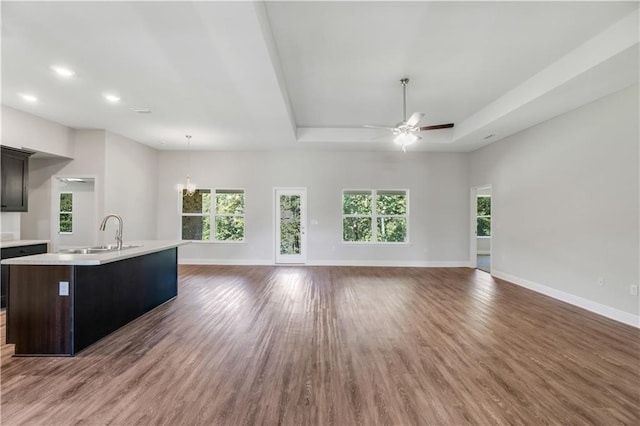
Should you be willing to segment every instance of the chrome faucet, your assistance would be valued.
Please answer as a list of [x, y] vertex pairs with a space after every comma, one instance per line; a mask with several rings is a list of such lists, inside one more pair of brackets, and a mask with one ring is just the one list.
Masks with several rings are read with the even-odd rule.
[[99, 229], [104, 232], [108, 219], [112, 217], [118, 221], [118, 229], [116, 232], [115, 238], [117, 245], [117, 249], [120, 250], [122, 249], [123, 241], [122, 237], [123, 227], [123, 222], [122, 218], [118, 215], [114, 214], [109, 214], [103, 219]]

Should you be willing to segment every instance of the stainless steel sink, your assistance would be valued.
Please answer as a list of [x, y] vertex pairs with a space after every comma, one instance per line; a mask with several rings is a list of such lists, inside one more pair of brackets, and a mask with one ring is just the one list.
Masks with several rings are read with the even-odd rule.
[[[97, 254], [115, 251], [118, 251], [117, 245], [106, 245], [102, 246], [99, 246], [80, 248], [60, 250], [59, 254], [60, 253], [67, 254]], [[121, 250], [132, 248], [141, 247], [141, 245], [123, 245]]]
[[95, 254], [107, 252], [112, 251], [112, 249], [102, 248], [80, 248], [76, 249], [69, 249], [61, 250], [60, 253], [69, 254]]

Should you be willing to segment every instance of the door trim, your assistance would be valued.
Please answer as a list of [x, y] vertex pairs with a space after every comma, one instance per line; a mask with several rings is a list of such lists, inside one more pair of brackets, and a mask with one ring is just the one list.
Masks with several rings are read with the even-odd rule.
[[[274, 187], [273, 192], [273, 205], [274, 223], [273, 232], [274, 264], [307, 264], [307, 188], [305, 187]], [[279, 195], [287, 195], [289, 192], [293, 195], [301, 194], [301, 255], [292, 261], [279, 261], [278, 257], [278, 253], [280, 249], [279, 230], [280, 230], [279, 217]]]
[[94, 208], [94, 212], [93, 223], [95, 223], [91, 245], [102, 244], [101, 236], [99, 232], [99, 219], [103, 214], [100, 208], [99, 199], [102, 195], [99, 191], [99, 177], [96, 175], [78, 173], [74, 174], [53, 175], [51, 178], [50, 193], [50, 201], [49, 224], [50, 228], [49, 241], [49, 252], [57, 252], [60, 246], [59, 229], [59, 195], [61, 186], [59, 182], [63, 179], [73, 178], [92, 179], [94, 184], [93, 198]]
[[492, 198], [491, 209], [491, 217], [490, 221], [491, 225], [491, 234], [490, 257], [492, 260], [493, 252], [494, 228], [494, 214], [493, 193], [491, 183], [479, 186], [471, 187], [470, 192], [470, 237], [469, 252], [470, 254], [469, 263], [472, 268], [477, 268], [477, 199], [478, 191], [488, 189], [491, 193]]

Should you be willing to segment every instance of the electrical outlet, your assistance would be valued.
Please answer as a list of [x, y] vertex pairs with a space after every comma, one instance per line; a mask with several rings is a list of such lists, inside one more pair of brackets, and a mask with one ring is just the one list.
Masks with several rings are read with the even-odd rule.
[[69, 282], [64, 281], [60, 281], [59, 284], [59, 295], [62, 296], [69, 296]]
[[630, 294], [636, 296], [638, 295], [638, 285], [630, 285]]
[[603, 287], [605, 282], [604, 277], [598, 277], [598, 285], [602, 287], [602, 285]]

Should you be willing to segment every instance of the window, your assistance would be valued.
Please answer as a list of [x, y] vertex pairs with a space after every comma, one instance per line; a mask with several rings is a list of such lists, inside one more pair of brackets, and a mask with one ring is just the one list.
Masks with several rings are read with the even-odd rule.
[[343, 241], [368, 242], [372, 241], [373, 230], [372, 191], [343, 191]]
[[210, 240], [211, 208], [211, 190], [207, 189], [197, 189], [194, 194], [190, 196], [186, 195], [186, 190], [183, 191], [182, 200], [182, 240]]
[[407, 198], [406, 191], [377, 191], [376, 198], [376, 215], [377, 241], [382, 242], [406, 242], [407, 238]]
[[59, 233], [64, 234], [69, 234], [73, 232], [73, 194], [70, 192], [61, 192], [59, 195]]
[[408, 221], [408, 191], [404, 190], [344, 190], [343, 195], [343, 242], [403, 243], [408, 241], [407, 225]]
[[244, 241], [244, 214], [245, 198], [243, 190], [223, 190], [197, 189], [194, 195], [188, 196], [183, 190], [181, 213], [182, 218], [181, 233], [183, 240], [207, 241]]
[[477, 237], [491, 237], [491, 195], [477, 195]]
[[244, 191], [234, 190], [216, 190], [215, 227], [215, 241], [244, 241]]

